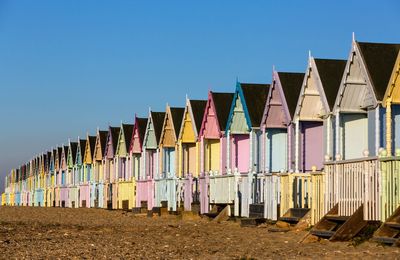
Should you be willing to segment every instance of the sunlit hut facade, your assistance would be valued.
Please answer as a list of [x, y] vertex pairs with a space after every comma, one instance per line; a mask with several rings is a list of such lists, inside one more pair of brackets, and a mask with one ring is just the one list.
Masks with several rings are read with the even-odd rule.
[[[293, 208], [311, 209], [311, 224], [313, 225], [324, 215], [324, 196], [323, 192], [324, 188], [324, 176], [320, 173], [323, 168], [324, 158], [331, 158], [335, 152], [333, 147], [334, 125], [332, 113], [335, 100], [345, 68], [346, 61], [342, 60], [322, 59], [315, 58], [309, 55], [308, 65], [302, 86], [301, 93], [297, 104], [293, 121], [295, 127], [294, 156], [295, 172], [286, 177], [284, 181], [286, 186], [282, 186], [282, 190], [288, 190], [289, 192], [283, 193], [284, 198], [281, 201], [282, 215]], [[292, 189], [296, 191], [291, 193]]]
[[78, 142], [73, 142], [69, 141], [67, 156], [67, 165], [66, 184], [68, 187], [68, 202], [66, 203], [66, 207], [75, 208], [79, 207], [79, 184], [77, 180], [78, 171], [76, 169], [76, 162], [77, 156]]
[[[84, 156], [83, 161], [84, 173], [83, 180], [83, 184], [87, 184], [89, 187], [89, 196], [88, 194], [89, 200], [85, 203], [87, 203], [88, 207], [95, 207], [95, 200], [96, 186], [94, 168], [94, 162], [93, 164], [94, 158], [94, 153], [96, 141], [96, 136], [91, 136], [87, 133], [86, 142]], [[90, 205], [89, 203], [90, 200]]]
[[135, 195], [135, 207], [141, 209], [142, 207], [145, 212], [147, 209], [147, 205], [141, 205], [146, 201], [147, 204], [148, 186], [148, 181], [146, 180], [145, 167], [145, 157], [143, 145], [146, 132], [146, 128], [148, 123], [148, 118], [140, 118], [135, 115], [134, 128], [132, 134], [131, 146], [129, 150], [130, 155], [131, 167], [131, 175], [135, 180], [136, 184]]
[[121, 124], [121, 125], [117, 143], [116, 152], [115, 159], [116, 157], [116, 163], [118, 178], [118, 209], [131, 210], [135, 205], [135, 181], [131, 174], [131, 165], [129, 153], [129, 149], [131, 145], [132, 135], [134, 125], [130, 124]]
[[103, 208], [107, 206], [106, 202], [106, 198], [104, 194], [105, 185], [104, 187], [105, 177], [105, 156], [104, 156], [106, 145], [108, 131], [102, 131], [98, 129], [97, 131], [93, 159], [93, 171], [95, 176], [94, 179], [95, 185], [96, 185], [94, 197], [94, 207]]
[[173, 211], [177, 211], [177, 187], [180, 184], [177, 179], [178, 161], [177, 155], [179, 152], [178, 142], [178, 137], [183, 116], [184, 108], [174, 107], [167, 106], [159, 143], [160, 159], [159, 166], [160, 164], [160, 173], [155, 180], [155, 206], [161, 206], [162, 202], [166, 202], [169, 210]]
[[[130, 163], [130, 178], [133, 178], [135, 182], [135, 208], [142, 208], [142, 204], [141, 206], [142, 197], [141, 195], [147, 192], [146, 184], [145, 171], [144, 159], [143, 150], [144, 137], [146, 132], [146, 128], [148, 120], [147, 118], [140, 118], [135, 115], [134, 126], [131, 139], [129, 151]], [[138, 192], [142, 187], [145, 191]], [[137, 184], [137, 181], [141, 181], [140, 185]], [[143, 208], [144, 208], [144, 210], [147, 210], [147, 206]]]
[[385, 117], [386, 121], [386, 153], [382, 153], [382, 163], [381, 167], [382, 181], [381, 197], [382, 195], [381, 208], [381, 220], [387, 220], [400, 205], [400, 194], [398, 190], [400, 177], [398, 172], [394, 172], [393, 169], [396, 169], [395, 164], [399, 161], [398, 157], [400, 156], [400, 52], [399, 52], [391, 74], [383, 101], [383, 105], [386, 109], [386, 113]]
[[210, 197], [209, 188], [210, 176], [218, 175], [222, 175], [226, 173], [226, 145], [225, 128], [234, 94], [232, 93], [221, 93], [209, 91], [207, 102], [200, 130], [200, 144], [201, 157], [200, 166], [201, 177], [199, 178], [200, 192], [200, 209], [201, 213], [208, 213], [210, 209], [210, 202], [209, 204]]
[[[261, 123], [262, 138], [260, 155], [261, 157], [261, 165], [260, 169], [264, 175], [259, 176], [259, 180], [264, 180], [264, 186], [259, 185], [258, 190], [261, 199], [253, 201], [254, 204], [258, 204], [255, 209], [260, 206], [264, 208], [263, 213], [263, 217], [267, 219], [275, 220], [279, 217], [280, 195], [280, 173], [293, 171], [294, 161], [294, 148], [292, 144], [294, 139], [294, 130], [293, 121], [294, 113], [304, 77], [304, 73], [288, 72], [279, 72], [273, 69], [272, 76], [272, 81], [265, 106], [263, 116]], [[253, 210], [254, 206], [251, 205], [249, 214], [254, 215]]]
[[104, 162], [105, 172], [104, 191], [104, 195], [106, 199], [106, 207], [110, 209], [117, 209], [118, 203], [118, 178], [115, 165], [115, 153], [119, 134], [120, 130], [120, 127], [114, 127], [110, 126], [109, 128], [104, 156], [105, 164]]
[[155, 196], [155, 191], [154, 193], [155, 185], [154, 180], [159, 174], [159, 148], [158, 144], [160, 139], [163, 123], [165, 112], [156, 112], [150, 111], [149, 113], [143, 145], [143, 154], [142, 154], [144, 170], [144, 176], [139, 178], [136, 183], [137, 187], [137, 193], [138, 199], [137, 199], [140, 203], [140, 207], [150, 210], [155, 206], [154, 202]]
[[182, 188], [177, 192], [180, 194], [178, 204], [183, 202], [184, 210], [188, 211], [192, 210], [192, 203], [196, 204], [199, 211], [199, 189], [198, 178], [200, 175], [200, 147], [199, 134], [207, 100], [189, 100], [187, 97], [185, 109], [178, 139], [179, 150], [178, 177], [182, 179]]
[[[227, 146], [226, 150], [227, 166], [228, 171], [225, 177], [226, 181], [220, 182], [215, 182], [215, 198], [209, 198], [215, 203], [234, 204], [234, 214], [237, 216], [242, 216], [249, 217], [249, 207], [253, 200], [258, 200], [252, 183], [256, 173], [260, 172], [261, 158], [259, 155], [261, 154], [262, 133], [260, 129], [261, 122], [266, 101], [270, 86], [269, 84], [263, 84], [243, 83], [237, 82], [235, 93], [231, 106], [227, 122], [226, 130]], [[228, 190], [232, 193], [228, 197], [218, 194], [220, 190]], [[238, 184], [241, 197], [232, 192]], [[213, 183], [214, 182], [210, 182], [210, 189], [212, 194]], [[239, 175], [241, 179], [240, 180], [234, 175]]]

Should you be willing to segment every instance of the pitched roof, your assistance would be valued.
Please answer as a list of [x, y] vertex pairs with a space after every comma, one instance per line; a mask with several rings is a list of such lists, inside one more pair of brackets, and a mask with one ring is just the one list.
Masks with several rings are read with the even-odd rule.
[[201, 127], [202, 121], [204, 115], [205, 109], [207, 102], [206, 100], [189, 100], [193, 115], [197, 132], [199, 132]]
[[386, 91], [396, 59], [400, 49], [400, 44], [377, 43], [361, 42], [357, 42], [362, 56], [365, 63], [374, 88], [376, 97], [378, 101], [382, 100]]
[[79, 144], [81, 152], [81, 160], [83, 161], [85, 157], [86, 149], [86, 139], [80, 139], [79, 142]]
[[315, 58], [314, 60], [317, 67], [318, 72], [325, 94], [328, 104], [331, 110], [332, 111], [340, 86], [341, 81], [346, 65], [347, 60], [325, 59], [319, 59]]
[[112, 140], [113, 150], [115, 152], [118, 140], [119, 133], [120, 131], [120, 127], [114, 127], [110, 126], [110, 131]]
[[163, 124], [164, 119], [165, 115], [165, 112], [151, 112], [152, 121], [156, 137], [156, 141], [158, 144], [161, 136], [161, 135]]
[[240, 83], [243, 93], [246, 104], [249, 114], [252, 126], [259, 126], [262, 120], [265, 105], [267, 98], [270, 85], [268, 84], [262, 84], [244, 83]]
[[227, 93], [211, 92], [214, 105], [216, 110], [216, 114], [219, 124], [221, 131], [225, 131], [226, 126], [232, 102], [234, 95], [233, 93]]
[[90, 149], [91, 155], [90, 153], [91, 158], [93, 158], [94, 152], [96, 141], [96, 136], [88, 136], [87, 142], [88, 141], [89, 143]]
[[293, 119], [296, 108], [299, 96], [302, 88], [302, 84], [304, 79], [305, 73], [280, 72], [278, 72], [279, 81], [280, 81], [285, 98], [291, 118]]
[[100, 142], [102, 154], [104, 155], [105, 151], [106, 143], [107, 141], [108, 131], [104, 131], [100, 130], [99, 133]]
[[131, 139], [132, 135], [134, 126], [133, 124], [122, 124], [122, 126], [124, 134], [126, 148], [129, 149], [132, 138]]
[[[78, 143], [76, 142], [71, 142], [70, 145], [71, 146], [72, 160], [73, 164], [75, 164], [76, 158], [77, 149]], [[68, 150], [69, 152], [68, 147], [65, 146], [64, 149], [68, 149], [66, 150], [68, 153]], [[67, 158], [66, 159], [67, 161]]]
[[59, 163], [61, 162], [62, 151], [62, 147], [58, 147], [57, 150], [57, 157], [59, 157], [55, 159], [58, 159]]
[[171, 114], [172, 120], [171, 118], [175, 131], [175, 136], [177, 139], [180, 131], [180, 128], [182, 123], [184, 111], [185, 110], [184, 108], [176, 107], [170, 107]]
[[148, 122], [148, 118], [136, 118], [136, 120], [135, 124], [137, 124], [137, 128], [139, 129], [139, 137], [142, 143], [143, 141], [146, 130], [147, 122]]

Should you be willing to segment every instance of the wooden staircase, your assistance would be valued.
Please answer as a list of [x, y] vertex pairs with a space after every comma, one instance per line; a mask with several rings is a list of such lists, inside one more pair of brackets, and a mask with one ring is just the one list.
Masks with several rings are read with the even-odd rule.
[[277, 219], [280, 221], [282, 221], [287, 223], [291, 225], [295, 225], [299, 223], [305, 216], [306, 218], [307, 213], [309, 213], [310, 209], [308, 208], [291, 208], [281, 217]]
[[240, 223], [241, 227], [252, 227], [257, 226], [266, 222], [266, 220], [264, 217], [264, 204], [250, 204], [249, 209], [249, 217], [240, 219]]
[[378, 230], [374, 233], [373, 240], [377, 242], [389, 245], [393, 245], [400, 246], [400, 207], [398, 207], [394, 213], [380, 226]]
[[304, 229], [308, 227], [310, 222], [310, 209], [308, 208], [290, 208], [283, 216], [278, 218], [278, 220], [274, 226], [268, 229], [269, 232], [286, 232], [292, 229]]
[[356, 236], [361, 230], [367, 226], [368, 222], [363, 220], [363, 206], [361, 206], [350, 216], [340, 216], [338, 213], [338, 203], [313, 227], [308, 234], [333, 241], [344, 241], [349, 240]]

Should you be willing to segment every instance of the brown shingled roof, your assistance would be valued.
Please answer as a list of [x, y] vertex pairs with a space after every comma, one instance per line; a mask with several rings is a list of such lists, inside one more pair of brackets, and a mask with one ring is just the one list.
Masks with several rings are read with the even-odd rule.
[[201, 127], [202, 121], [204, 115], [205, 109], [207, 102], [206, 100], [189, 100], [193, 115], [197, 132], [199, 132]]
[[361, 42], [357, 42], [359, 48], [366, 65], [369, 75], [370, 75], [375, 92], [378, 101], [382, 100], [386, 91], [395, 62], [400, 49], [400, 44], [378, 43]]
[[265, 105], [267, 98], [270, 85], [268, 84], [262, 84], [244, 83], [240, 83], [242, 89], [246, 104], [249, 114], [252, 126], [252, 127], [256, 126], [258, 127], [261, 123], [263, 115]]
[[291, 118], [293, 119], [296, 108], [299, 96], [301, 91], [302, 85], [304, 79], [305, 73], [280, 72], [278, 72], [279, 80], [281, 84], [282, 88]]
[[232, 102], [234, 95], [233, 93], [227, 93], [211, 92], [214, 104], [216, 111], [216, 115], [219, 123], [220, 129], [221, 131], [225, 131], [226, 126]]

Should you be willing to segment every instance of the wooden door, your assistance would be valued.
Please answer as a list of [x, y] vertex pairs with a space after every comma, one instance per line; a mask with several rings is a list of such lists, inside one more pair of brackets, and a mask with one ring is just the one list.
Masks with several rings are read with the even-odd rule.
[[287, 133], [286, 129], [267, 129], [266, 132], [267, 137], [266, 139], [265, 152], [266, 156], [265, 161], [266, 159], [266, 165], [270, 173], [271, 172], [279, 172], [287, 169]]
[[366, 114], [342, 114], [341, 116], [342, 128], [343, 148], [342, 150], [344, 159], [348, 159], [363, 158], [363, 151], [368, 148], [368, 119]]
[[323, 165], [324, 152], [323, 149], [324, 145], [323, 144], [323, 122], [310, 122], [304, 121], [300, 123], [301, 125], [301, 133], [300, 150], [301, 160], [300, 169], [304, 172], [311, 171], [313, 166], [316, 166], [318, 170], [322, 169]]

